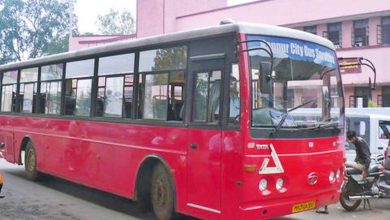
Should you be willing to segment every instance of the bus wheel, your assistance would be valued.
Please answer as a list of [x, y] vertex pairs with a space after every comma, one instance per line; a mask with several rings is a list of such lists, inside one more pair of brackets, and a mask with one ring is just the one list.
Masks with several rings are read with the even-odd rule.
[[26, 177], [31, 180], [35, 181], [39, 180], [40, 176], [40, 174], [37, 170], [37, 166], [36, 153], [35, 149], [32, 143], [32, 142], [29, 141], [27, 144], [25, 151], [25, 167]]
[[174, 194], [173, 185], [170, 180], [168, 170], [161, 164], [157, 164], [153, 171], [151, 187], [151, 201], [153, 209], [157, 219], [162, 220], [167, 220], [173, 218], [174, 208]]

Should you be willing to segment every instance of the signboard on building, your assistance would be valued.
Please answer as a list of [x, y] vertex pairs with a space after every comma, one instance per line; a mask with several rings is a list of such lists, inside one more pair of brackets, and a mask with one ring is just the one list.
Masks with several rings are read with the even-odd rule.
[[347, 73], [361, 73], [362, 71], [361, 66], [357, 58], [345, 58], [341, 60], [339, 60], [340, 70], [340, 72], [344, 74]]

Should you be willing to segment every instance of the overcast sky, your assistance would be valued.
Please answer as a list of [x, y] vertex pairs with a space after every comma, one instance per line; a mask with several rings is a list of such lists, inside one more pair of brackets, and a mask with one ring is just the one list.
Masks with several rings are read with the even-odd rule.
[[[96, 22], [98, 15], [105, 14], [112, 8], [122, 10], [130, 10], [135, 19], [136, 15], [136, 0], [102, 0], [98, 1], [94, 0], [77, 0], [77, 2], [74, 9], [76, 14], [78, 17], [78, 24], [79, 30], [81, 34], [88, 32], [97, 33]], [[228, 0], [228, 5], [234, 5], [243, 3], [247, 2], [256, 1], [254, 0]], [[92, 3], [93, 7], [90, 7]]]

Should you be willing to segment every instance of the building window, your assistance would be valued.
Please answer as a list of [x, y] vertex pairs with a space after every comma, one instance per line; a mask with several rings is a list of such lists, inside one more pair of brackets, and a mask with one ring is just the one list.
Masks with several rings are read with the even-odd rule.
[[368, 23], [368, 19], [362, 19], [364, 20], [360, 20], [354, 21], [354, 23], [352, 35], [352, 46], [355, 47], [368, 46], [369, 42]]
[[309, 33], [316, 34], [317, 34], [317, 26], [315, 25], [311, 26], [306, 26], [304, 27], [304, 31]]
[[330, 40], [336, 47], [337, 48], [341, 48], [342, 46], [342, 31], [341, 27], [342, 27], [340, 22], [336, 23], [331, 23], [327, 25], [327, 31], [324, 31], [323, 36], [324, 37]]
[[382, 107], [390, 107], [390, 86], [385, 86], [383, 87], [382, 88]]
[[368, 107], [368, 102], [370, 98], [370, 88], [368, 87], [356, 87], [355, 90], [354, 107], [360, 108], [364, 107]]
[[390, 43], [390, 16], [386, 16], [388, 17], [382, 17], [381, 25], [378, 25], [378, 34], [377, 36], [378, 40], [378, 44], [383, 45], [389, 45]]
[[383, 107], [383, 96], [382, 95], [378, 95], [377, 98], [377, 106], [379, 107]]
[[350, 108], [355, 107], [355, 96], [349, 96], [349, 106]]

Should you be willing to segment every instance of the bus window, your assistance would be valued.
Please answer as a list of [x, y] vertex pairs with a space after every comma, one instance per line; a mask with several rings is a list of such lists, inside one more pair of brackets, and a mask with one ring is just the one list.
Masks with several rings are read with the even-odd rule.
[[219, 102], [220, 96], [221, 78], [222, 72], [218, 70], [219, 71], [201, 72], [195, 74], [195, 88], [194, 93], [193, 116], [193, 121], [204, 122], [217, 123], [219, 118]]
[[184, 88], [184, 69], [186, 68], [187, 56], [187, 47], [184, 46], [180, 47], [176, 47], [144, 51], [140, 53], [140, 60], [139, 68], [141, 73], [140, 80], [144, 79], [139, 89], [140, 105], [140, 117], [144, 119], [166, 120], [175, 121], [183, 121], [183, 116], [184, 100], [183, 96]]
[[132, 53], [99, 58], [99, 66], [98, 73], [99, 77], [98, 84], [98, 95], [96, 103], [96, 116], [101, 117], [123, 117], [129, 118], [131, 117], [131, 113], [133, 90], [133, 83], [134, 61], [135, 55]]
[[144, 91], [145, 91], [143, 102], [143, 119], [150, 119], [167, 120], [168, 96], [168, 76], [167, 72], [162, 74], [147, 74], [145, 77], [145, 87]]
[[240, 90], [239, 83], [239, 74], [238, 65], [233, 63], [232, 68], [232, 72], [230, 78], [230, 96], [229, 115], [229, 122], [232, 123], [236, 124], [239, 122], [240, 110], [240, 93], [239, 88]]
[[36, 100], [37, 100], [36, 96], [37, 90], [38, 72], [38, 68], [31, 68], [29, 69], [25, 69], [21, 70], [20, 85], [20, 91], [19, 93], [20, 97], [19, 101], [21, 102], [20, 105], [21, 109], [19, 110], [24, 113], [35, 113]]
[[61, 97], [62, 81], [61, 81], [63, 73], [63, 64], [58, 64], [54, 65], [44, 66], [41, 69], [41, 82], [40, 103], [39, 112], [46, 114], [60, 114], [61, 106]]
[[19, 71], [15, 70], [14, 71], [10, 71], [6, 72], [3, 73], [2, 86], [1, 111], [4, 112], [15, 112], [16, 110], [16, 92], [17, 82], [18, 72]]
[[90, 114], [91, 99], [92, 79], [93, 74], [94, 70], [94, 59], [90, 59], [86, 60], [71, 62], [67, 63], [66, 70], [66, 77], [65, 100], [65, 115], [89, 116]]

